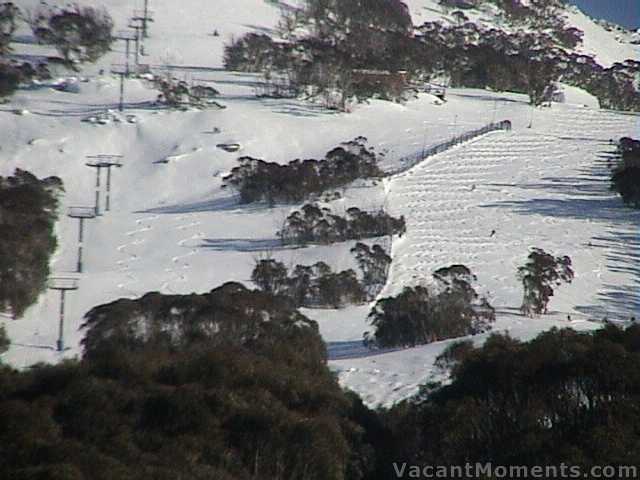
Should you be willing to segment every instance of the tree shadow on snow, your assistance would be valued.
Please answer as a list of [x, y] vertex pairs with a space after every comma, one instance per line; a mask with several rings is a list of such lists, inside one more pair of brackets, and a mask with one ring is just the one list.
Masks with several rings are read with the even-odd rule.
[[265, 203], [242, 204], [239, 200], [239, 196], [235, 195], [227, 197], [193, 202], [188, 202], [152, 208], [134, 212], [135, 213], [158, 214], [178, 214], [191, 213], [214, 212], [230, 212], [247, 214], [263, 212], [271, 208]]
[[233, 238], [227, 239], [204, 239], [200, 247], [214, 251], [258, 252], [295, 249], [303, 247], [292, 245], [283, 245], [280, 239], [275, 238], [263, 239]]
[[364, 345], [362, 340], [356, 341], [341, 341], [327, 342], [326, 345], [328, 360], [339, 360], [348, 359], [363, 358], [380, 355], [396, 351], [403, 350], [403, 348], [396, 348], [376, 349], [370, 348]]

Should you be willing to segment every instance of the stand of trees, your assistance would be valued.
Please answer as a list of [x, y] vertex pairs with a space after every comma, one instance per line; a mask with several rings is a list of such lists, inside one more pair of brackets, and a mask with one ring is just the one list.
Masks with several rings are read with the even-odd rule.
[[356, 272], [350, 269], [339, 272], [333, 272], [330, 266], [321, 261], [309, 266], [296, 265], [291, 273], [284, 264], [271, 258], [257, 260], [250, 279], [263, 291], [275, 295], [281, 295], [290, 299], [296, 307], [317, 307], [340, 308], [350, 304], [360, 304], [375, 298], [386, 282], [391, 259], [380, 245], [376, 244], [371, 247], [359, 241], [352, 250], [362, 271], [362, 280], [358, 279]]
[[114, 22], [106, 10], [89, 7], [82, 7], [78, 4], [59, 9], [55, 9], [45, 6], [39, 8], [28, 20], [35, 36], [40, 43], [53, 45], [57, 49], [66, 65], [74, 69], [77, 63], [93, 62], [109, 51], [114, 40], [112, 35]]
[[230, 282], [204, 295], [167, 296], [152, 292], [137, 300], [121, 300], [93, 308], [87, 315], [84, 359], [51, 366], [40, 366], [20, 372], [0, 367], [0, 477], [16, 479], [87, 479], [96, 480], [141, 479], [296, 480], [374, 480], [375, 456], [361, 422], [372, 416], [356, 396], [343, 393], [326, 364], [325, 348], [314, 323], [277, 298]]
[[314, 308], [322, 307], [331, 308], [340, 308], [350, 304], [360, 304], [366, 301], [367, 295], [356, 274], [351, 268], [340, 272], [333, 272], [328, 264], [319, 262], [309, 266], [297, 265], [290, 274], [283, 263], [270, 259], [258, 261], [252, 273], [251, 280], [264, 291], [289, 298], [295, 306]]
[[495, 321], [495, 312], [486, 299], [479, 296], [471, 284], [475, 279], [467, 267], [460, 264], [438, 270], [434, 274], [435, 284], [430, 288], [419, 286], [412, 288], [407, 286], [397, 297], [390, 297], [379, 300], [369, 315], [371, 324], [375, 329], [373, 335], [365, 334], [365, 343], [374, 343], [379, 347], [412, 346], [452, 338], [485, 332], [491, 329], [491, 323]]
[[560, 286], [562, 282], [571, 283], [574, 276], [571, 259], [567, 256], [556, 257], [538, 248], [533, 248], [525, 265], [518, 268], [518, 279], [523, 283], [524, 295], [521, 310], [523, 314], [531, 316], [547, 313], [547, 306], [554, 292], [553, 286]]
[[[287, 90], [289, 94], [295, 95], [304, 93], [323, 98], [327, 106], [346, 111], [348, 99], [363, 99], [375, 96], [392, 100], [401, 100], [403, 92], [394, 83], [392, 79], [370, 82], [356, 71], [396, 72], [404, 69], [410, 51], [412, 23], [408, 8], [400, 0], [362, 0], [347, 2], [336, 0], [305, 0], [299, 9], [284, 9], [280, 25], [281, 39], [277, 42], [265, 35], [250, 34], [235, 40], [225, 48], [225, 67], [229, 69], [263, 73], [267, 82], [274, 80], [277, 94]], [[287, 89], [281, 88], [280, 82], [284, 77]]]
[[[583, 32], [566, 26], [560, 0], [540, 0], [525, 2], [510, 0], [491, 0], [501, 10], [505, 22], [514, 27], [514, 34], [468, 22], [463, 12], [455, 11], [457, 24], [447, 25], [436, 22], [428, 22], [414, 28], [406, 8], [396, 0], [366, 0], [354, 2], [307, 0], [300, 10], [284, 11], [278, 42], [265, 35], [249, 34], [234, 41], [226, 47], [225, 64], [228, 69], [263, 73], [267, 83], [272, 82], [275, 90], [293, 95], [307, 94], [324, 97], [328, 103], [345, 110], [347, 100], [377, 97], [396, 101], [401, 99], [411, 80], [448, 77], [452, 86], [512, 91], [529, 94], [532, 105], [538, 105], [550, 99], [554, 83], [559, 80], [584, 89], [599, 98], [602, 107], [625, 110], [640, 110], [640, 96], [635, 78], [640, 73], [640, 62], [631, 59], [604, 69], [592, 57], [568, 52], [582, 42]], [[477, 1], [447, 0], [451, 7], [476, 6]]]
[[375, 298], [385, 286], [392, 260], [385, 250], [380, 245], [375, 244], [371, 247], [363, 243], [359, 242], [350, 250], [355, 256], [362, 274], [362, 284], [370, 299]]
[[284, 165], [243, 156], [238, 160], [240, 165], [232, 169], [231, 173], [224, 178], [225, 186], [231, 186], [239, 192], [242, 203], [265, 201], [272, 205], [278, 202], [291, 203], [300, 202], [314, 195], [319, 195], [328, 190], [341, 187], [359, 178], [379, 177], [383, 175], [378, 167], [375, 153], [366, 147], [366, 138], [358, 137], [327, 152], [324, 159], [294, 160]]
[[611, 175], [611, 189], [621, 195], [623, 202], [636, 208], [640, 208], [640, 141], [632, 139], [628, 137], [623, 137], [618, 143], [617, 151], [619, 160]]
[[21, 317], [27, 307], [36, 301], [39, 295], [46, 287], [46, 283], [49, 272], [49, 260], [56, 247], [56, 239], [54, 233], [54, 224], [57, 219], [58, 196], [63, 190], [62, 181], [56, 177], [50, 177], [40, 180], [28, 172], [17, 169], [12, 177], [0, 177], [0, 310], [11, 312], [14, 318]]
[[218, 96], [219, 92], [212, 87], [203, 85], [191, 85], [183, 80], [179, 80], [168, 74], [167, 75], [154, 77], [154, 85], [160, 92], [158, 97], [158, 101], [170, 107], [192, 106], [199, 107], [204, 107], [215, 103], [214, 98]]
[[404, 217], [397, 218], [389, 215], [382, 210], [374, 213], [369, 213], [354, 207], [348, 209], [345, 217], [332, 214], [330, 209], [313, 204], [305, 204], [299, 211], [295, 211], [287, 217], [282, 228], [277, 234], [284, 244], [300, 244], [315, 243], [328, 244], [342, 241], [384, 236], [402, 235], [406, 229]]
[[[640, 397], [640, 328], [634, 325], [625, 330], [610, 326], [593, 333], [580, 333], [570, 330], [552, 330], [527, 343], [494, 334], [479, 348], [458, 348], [458, 360], [452, 370], [450, 384], [437, 389], [429, 388], [429, 395], [408, 400], [394, 407], [386, 418], [394, 440], [388, 457], [400, 465], [459, 465], [491, 462], [495, 465], [520, 466], [559, 465], [564, 464], [582, 467], [584, 471], [596, 465], [637, 465], [640, 457], [640, 413], [637, 407]], [[380, 472], [380, 478], [394, 478], [390, 459], [386, 472]]]

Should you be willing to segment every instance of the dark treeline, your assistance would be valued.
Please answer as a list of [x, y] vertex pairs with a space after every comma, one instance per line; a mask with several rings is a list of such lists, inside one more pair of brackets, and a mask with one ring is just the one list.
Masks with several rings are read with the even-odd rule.
[[440, 23], [430, 22], [419, 27], [420, 41], [428, 45], [421, 62], [429, 64], [428, 70], [446, 72], [450, 77], [452, 86], [480, 88], [489, 88], [499, 91], [513, 91], [529, 94], [532, 104], [537, 105], [549, 100], [553, 89], [553, 83], [561, 78], [563, 82], [585, 89], [599, 99], [602, 107], [626, 110], [640, 110], [640, 101], [633, 81], [640, 68], [640, 62], [629, 60], [604, 69], [592, 57], [566, 51], [563, 45], [558, 45], [550, 35], [537, 33], [508, 33], [495, 29], [487, 29], [472, 23], [455, 26], [444, 26]]
[[485, 298], [479, 296], [472, 285], [476, 277], [464, 265], [455, 265], [437, 270], [433, 275], [435, 283], [429, 287], [422, 286], [406, 287], [398, 296], [380, 299], [368, 316], [375, 330], [373, 334], [365, 333], [365, 342], [382, 347], [403, 346], [403, 347], [429, 343], [445, 339], [481, 333], [491, 329], [491, 323], [495, 321], [495, 311]]
[[242, 204], [263, 201], [273, 204], [278, 202], [287, 203], [299, 202], [334, 188], [340, 188], [357, 179], [383, 176], [378, 166], [375, 153], [366, 147], [366, 138], [358, 137], [351, 141], [346, 142], [328, 152], [323, 159], [294, 160], [286, 164], [265, 161], [246, 156], [239, 159], [240, 165], [232, 169], [231, 173], [224, 177], [225, 186], [231, 186], [239, 192]]
[[257, 478], [279, 480], [310, 479], [319, 480], [374, 479], [375, 456], [367, 434], [360, 422], [379, 422], [354, 395], [344, 393], [326, 366], [326, 353], [316, 325], [277, 297], [229, 283], [203, 295], [167, 296], [152, 292], [137, 300], [124, 299], [94, 308], [87, 315], [84, 359], [53, 366], [40, 366], [20, 372], [0, 367], [0, 477], [21, 480], [191, 479], [246, 480]]
[[345, 217], [332, 214], [330, 209], [313, 204], [305, 204], [299, 211], [295, 211], [287, 217], [282, 228], [277, 234], [284, 244], [299, 244], [316, 243], [327, 244], [349, 240], [357, 240], [365, 238], [396, 235], [402, 235], [406, 229], [404, 217], [397, 218], [389, 215], [382, 210], [374, 213], [369, 213], [354, 207], [348, 209]]
[[366, 292], [358, 279], [355, 271], [351, 269], [338, 272], [333, 272], [330, 266], [323, 262], [318, 262], [312, 265], [297, 265], [290, 273], [285, 265], [272, 259], [258, 261], [252, 273], [251, 279], [264, 291], [289, 298], [295, 306], [312, 308], [317, 307], [340, 308], [346, 305], [364, 303], [367, 298]]
[[27, 171], [16, 169], [14, 176], [0, 177], [0, 311], [10, 312], [14, 318], [21, 317], [27, 307], [36, 301], [39, 295], [46, 287], [46, 283], [49, 272], [49, 259], [54, 252], [57, 244], [54, 232], [54, 225], [57, 218], [58, 196], [63, 190], [62, 181], [56, 177], [50, 177], [40, 180]]
[[[581, 45], [583, 32], [565, 24], [560, 0], [538, 0], [526, 3], [518, 0], [492, 0], [463, 2], [443, 1], [455, 22], [450, 25], [430, 21], [414, 28], [407, 7], [398, 0], [352, 2], [307, 0], [301, 8], [284, 12], [278, 42], [263, 34], [248, 34], [229, 44], [225, 51], [225, 64], [228, 69], [263, 73], [268, 82], [277, 82], [277, 90], [292, 95], [307, 93], [325, 98], [326, 103], [345, 110], [348, 98], [363, 99], [374, 97], [396, 100], [404, 98], [401, 92], [411, 80], [448, 77], [452, 86], [482, 88], [527, 93], [535, 106], [549, 99], [555, 82], [559, 80], [585, 89], [600, 99], [601, 107], [628, 110], [640, 110], [640, 99], [634, 78], [640, 70], [640, 62], [629, 60], [604, 69], [591, 57], [566, 51]], [[477, 5], [488, 2], [495, 4], [508, 24], [517, 27], [514, 34], [469, 22], [463, 10], [451, 11], [461, 5]]]
[[619, 140], [617, 150], [618, 162], [612, 173], [611, 182], [611, 189], [620, 194], [625, 204], [631, 205], [636, 208], [640, 208], [640, 141], [625, 137]]
[[386, 282], [391, 259], [380, 245], [369, 246], [359, 242], [351, 250], [355, 255], [363, 277], [359, 280], [356, 272], [351, 269], [335, 272], [325, 262], [318, 262], [310, 266], [298, 265], [290, 271], [283, 263], [270, 258], [257, 261], [251, 276], [252, 281], [262, 290], [270, 294], [286, 296], [297, 307], [319, 307], [340, 308], [350, 304], [361, 304], [376, 297]]
[[[386, 419], [393, 430], [393, 450], [389, 456], [397, 462], [424, 465], [458, 465], [491, 462], [495, 465], [529, 466], [566, 464], [587, 468], [597, 465], [637, 465], [640, 457], [640, 412], [637, 407], [640, 401], [640, 327], [634, 325], [625, 330], [610, 326], [594, 333], [577, 333], [572, 330], [552, 330], [527, 343], [494, 334], [480, 349], [462, 345], [448, 360], [454, 357], [451, 384], [438, 389], [428, 388], [429, 393], [395, 406]], [[382, 478], [392, 478], [393, 469], [389, 466]]]

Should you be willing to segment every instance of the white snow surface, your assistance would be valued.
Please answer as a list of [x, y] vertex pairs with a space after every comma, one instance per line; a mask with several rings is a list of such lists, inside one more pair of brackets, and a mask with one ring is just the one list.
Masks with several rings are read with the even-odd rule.
[[[430, 159], [382, 183], [363, 182], [345, 190], [343, 199], [331, 202], [332, 210], [341, 212], [352, 206], [369, 209], [385, 205], [393, 215], [405, 215], [408, 233], [393, 241], [391, 274], [382, 296], [428, 280], [434, 269], [463, 262], [478, 276], [479, 287], [499, 310], [495, 329], [526, 340], [551, 327], [598, 328], [603, 317], [619, 322], [640, 314], [640, 213], [626, 208], [609, 190], [607, 157], [614, 149], [608, 140], [640, 135], [638, 116], [567, 104], [531, 110], [525, 96], [474, 90], [449, 90], [447, 103], [438, 106], [426, 93], [402, 105], [379, 101], [358, 105], [350, 114], [338, 114], [299, 100], [256, 99], [257, 76], [222, 71], [222, 45], [235, 34], [273, 29], [279, 16], [275, 1], [241, 0], [208, 2], [152, 0], [154, 16], [142, 61], [156, 68], [170, 68], [177, 77], [208, 83], [220, 91], [225, 109], [170, 111], [152, 106], [157, 94], [143, 79], [126, 80], [126, 110], [117, 113], [118, 78], [98, 70], [122, 59], [124, 48], [121, 44], [97, 65], [82, 72], [78, 93], [56, 91], [45, 85], [22, 89], [6, 104], [0, 106], [0, 175], [10, 175], [15, 168], [27, 169], [40, 176], [59, 175], [66, 184], [57, 229], [59, 247], [52, 261], [53, 275], [74, 275], [77, 247], [77, 221], [65, 216], [68, 206], [93, 205], [95, 172], [85, 165], [86, 155], [124, 154], [123, 168], [112, 170], [112, 210], [85, 225], [85, 272], [79, 274], [80, 290], [67, 294], [65, 326], [66, 352], [58, 353], [54, 348], [58, 332], [58, 293], [47, 290], [19, 321], [2, 318], [13, 343], [2, 359], [21, 369], [38, 362], [54, 362], [81, 354], [83, 316], [91, 307], [123, 297], [135, 298], [151, 290], [166, 293], [206, 292], [229, 280], [249, 283], [254, 260], [268, 250], [288, 265], [324, 260], [336, 269], [354, 268], [350, 243], [302, 248], [280, 248], [275, 233], [293, 207], [239, 206], [231, 191], [221, 189], [222, 177], [242, 154], [284, 163], [295, 158], [318, 158], [341, 142], [363, 134], [383, 157], [383, 167], [395, 166], [399, 158], [495, 120], [511, 119], [514, 131], [489, 134]], [[317, 321], [341, 384], [358, 392], [369, 405], [389, 405], [414, 393], [427, 378], [434, 378], [433, 360], [451, 341], [389, 352], [365, 350], [361, 341], [370, 305], [335, 310], [302, 310]], [[514, 274], [533, 246], [572, 257], [577, 275], [572, 284], [559, 287], [544, 318], [526, 319], [518, 313], [522, 292]], [[119, 28], [125, 28], [133, 2], [113, 0], [107, 5]], [[607, 40], [593, 36], [598, 58], [613, 60], [624, 53]], [[433, 0], [410, 0], [415, 23], [439, 9]], [[239, 142], [242, 150], [231, 154], [216, 147], [216, 143]], [[81, 121], [95, 115], [111, 119], [104, 124]], [[604, 29], [582, 16], [583, 29]], [[210, 36], [215, 28], [221, 37]]]

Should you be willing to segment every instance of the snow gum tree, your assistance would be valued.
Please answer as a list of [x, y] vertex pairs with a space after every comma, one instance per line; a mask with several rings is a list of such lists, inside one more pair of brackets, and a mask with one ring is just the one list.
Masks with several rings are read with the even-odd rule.
[[61, 180], [55, 176], [40, 180], [28, 172], [17, 169], [13, 176], [0, 177], [0, 311], [10, 312], [15, 318], [22, 316], [27, 307], [36, 301], [39, 294], [45, 287], [49, 271], [49, 259], [56, 247], [56, 239], [53, 229], [57, 217], [58, 195], [63, 190]]
[[40, 43], [53, 45], [62, 56], [66, 64], [71, 66], [76, 63], [93, 62], [109, 51], [114, 39], [112, 33], [114, 24], [112, 19], [106, 10], [89, 7], [82, 7], [77, 4], [73, 6], [58, 10], [47, 8], [40, 9], [29, 19], [34, 34]]
[[528, 261], [525, 265], [518, 268], [518, 279], [522, 282], [524, 290], [524, 296], [521, 310], [523, 314], [530, 316], [547, 313], [547, 306], [554, 292], [553, 285], [558, 286], [565, 282], [570, 284], [574, 276], [571, 259], [567, 256], [555, 257], [539, 248], [534, 248], [528, 257]]

